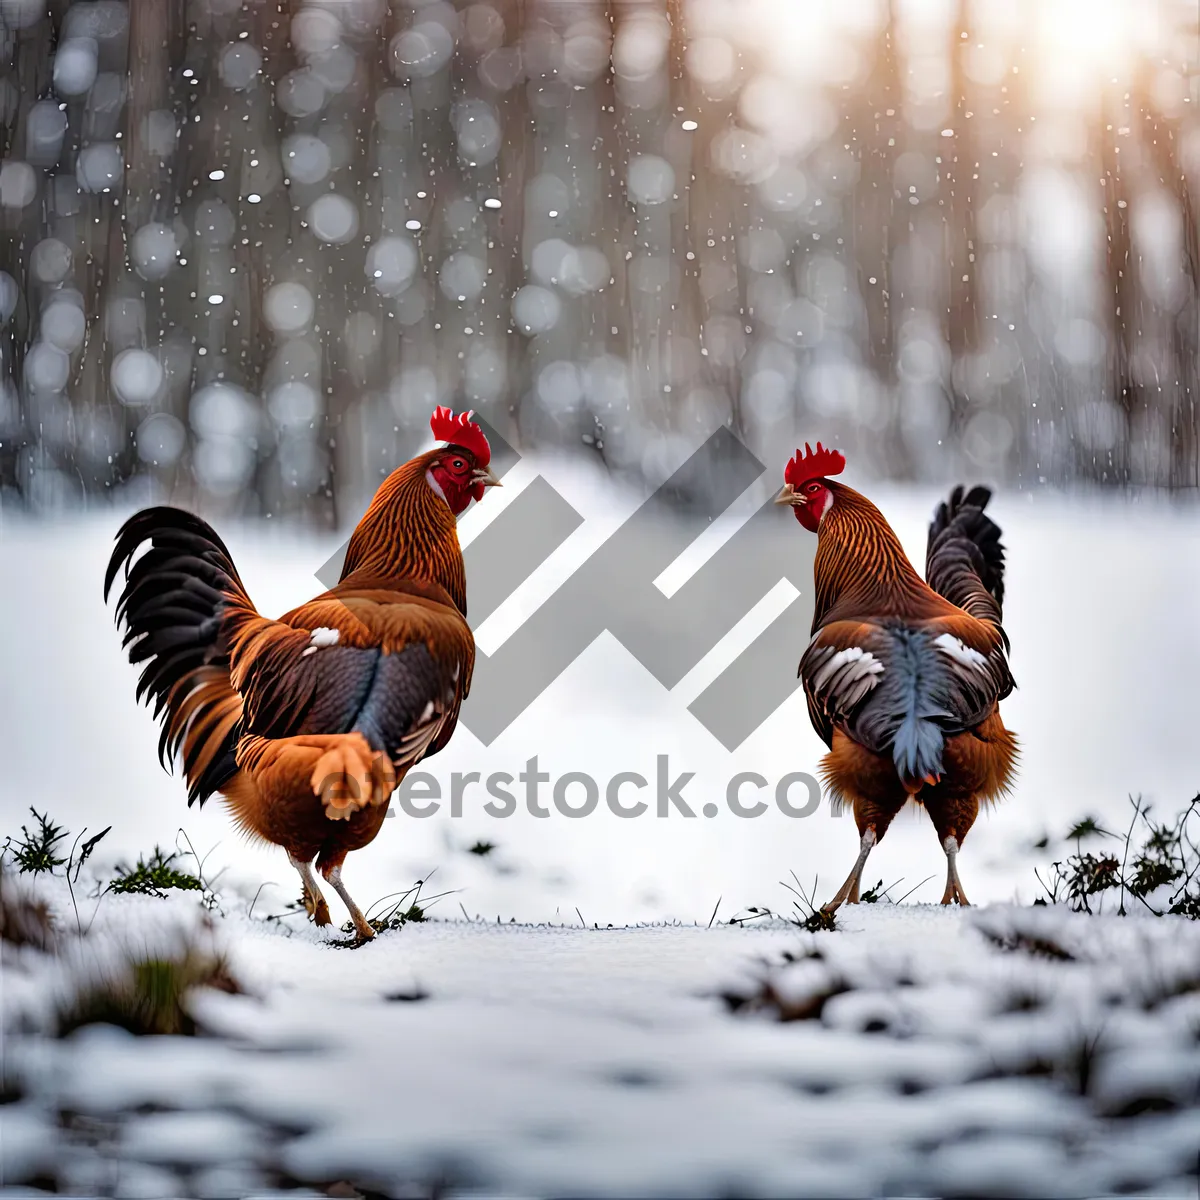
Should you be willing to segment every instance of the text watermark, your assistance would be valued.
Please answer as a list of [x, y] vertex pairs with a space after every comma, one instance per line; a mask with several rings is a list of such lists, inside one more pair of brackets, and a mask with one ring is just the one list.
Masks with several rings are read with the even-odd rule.
[[[553, 814], [570, 819], [586, 818], [602, 808], [618, 818], [716, 818], [723, 808], [712, 800], [700, 803], [685, 793], [696, 773], [671, 770], [668, 755], [657, 755], [653, 778], [636, 771], [620, 771], [601, 782], [587, 772], [573, 771], [554, 776], [540, 768], [535, 754], [515, 776], [510, 772], [452, 772], [447, 790], [438, 777], [426, 771], [410, 771], [399, 786], [395, 798], [400, 811], [412, 818], [427, 818], [443, 812], [456, 819], [481, 812], [497, 820], [514, 816], [520, 807], [537, 819], [549, 819]], [[819, 811], [822, 795], [817, 778], [807, 772], [790, 772], [773, 781], [754, 771], [740, 771], [730, 776], [724, 788], [724, 807], [732, 816], [752, 820], [774, 809], [790, 818], [805, 818]]]

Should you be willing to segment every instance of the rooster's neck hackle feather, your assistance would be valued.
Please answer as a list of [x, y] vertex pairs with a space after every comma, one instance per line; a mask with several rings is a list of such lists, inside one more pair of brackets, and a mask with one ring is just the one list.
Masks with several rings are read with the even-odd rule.
[[341, 583], [355, 576], [361, 580], [420, 579], [442, 586], [465, 616], [466, 610], [465, 572], [454, 515], [425, 479], [427, 469], [440, 450], [420, 456], [398, 468], [384, 480], [352, 536], [341, 575]]
[[932, 615], [947, 606], [934, 595], [910, 563], [899, 540], [880, 510], [866, 497], [844, 485], [827, 479], [825, 484], [833, 494], [833, 503], [821, 522], [815, 566], [816, 597], [813, 632], [832, 622], [866, 614], [913, 616]]

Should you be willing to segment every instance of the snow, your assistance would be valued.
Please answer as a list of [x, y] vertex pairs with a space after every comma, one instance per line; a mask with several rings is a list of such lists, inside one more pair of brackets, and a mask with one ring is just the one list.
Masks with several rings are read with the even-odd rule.
[[263, 314], [265, 322], [279, 335], [292, 335], [302, 332], [312, 321], [315, 310], [315, 302], [311, 293], [304, 285], [293, 282], [277, 284], [266, 292], [263, 303]]
[[657, 205], [671, 199], [675, 185], [674, 171], [668, 162], [656, 155], [635, 155], [629, 162], [627, 173], [627, 189], [630, 199], [635, 203], [645, 205]]
[[28, 384], [34, 391], [56, 392], [64, 388], [70, 377], [70, 358], [67, 353], [48, 342], [36, 342], [28, 349], [24, 363], [25, 377]]
[[123, 172], [123, 164], [120, 147], [115, 143], [92, 143], [80, 150], [76, 165], [76, 178], [82, 190], [93, 192], [105, 192], [120, 184]]
[[83, 96], [91, 87], [95, 80], [98, 67], [98, 47], [95, 39], [82, 37], [64, 39], [59, 45], [54, 59], [53, 81], [56, 91], [63, 96]]
[[416, 272], [419, 262], [417, 251], [409, 238], [396, 236], [388, 236], [375, 243], [368, 252], [366, 258], [366, 274], [373, 280], [376, 290], [382, 295], [396, 295], [407, 287]]
[[315, 184], [325, 178], [331, 168], [331, 154], [328, 145], [319, 137], [309, 134], [295, 134], [284, 140], [282, 151], [283, 165], [288, 176], [302, 183]]
[[135, 406], [148, 405], [153, 399], [163, 384], [164, 372], [158, 359], [151, 352], [138, 348], [131, 348], [122, 351], [114, 358], [111, 369], [111, 381], [115, 392], [124, 403]]
[[37, 194], [37, 177], [32, 167], [26, 163], [7, 159], [0, 167], [0, 206], [18, 209], [23, 208], [32, 202]]
[[19, 295], [18, 288], [12, 276], [6, 272], [0, 272], [0, 323], [6, 323], [11, 317], [17, 306]]
[[59, 350], [71, 354], [82, 346], [86, 333], [86, 319], [82, 305], [74, 293], [61, 293], [41, 312], [40, 331], [43, 339]]
[[334, 244], [344, 243], [352, 239], [358, 231], [359, 223], [357, 208], [351, 199], [335, 193], [330, 193], [320, 197], [311, 204], [307, 213], [307, 220], [317, 237], [324, 242]]
[[[601, 929], [458, 922], [411, 924], [355, 951], [334, 948], [314, 927], [269, 924], [230, 904], [214, 924], [247, 994], [198, 993], [191, 1004], [208, 1038], [142, 1038], [98, 1025], [61, 1040], [10, 1036], [7, 1060], [23, 1094], [6, 1112], [2, 1178], [14, 1184], [48, 1171], [76, 1187], [126, 1170], [142, 1195], [226, 1194], [187, 1190], [181, 1179], [201, 1167], [224, 1169], [212, 1187], [320, 1186], [342, 1179], [392, 1195], [441, 1179], [451, 1193], [868, 1196], [883, 1194], [1097, 1196], [1121, 1190], [1171, 1195], [1193, 1174], [1200, 1127], [1200, 1008], [1195, 1003], [1200, 927], [1178, 919], [1095, 917], [1001, 906], [975, 912], [927, 906], [860, 906], [843, 911], [839, 930], [812, 936], [789, 927], [671, 926]], [[201, 920], [193, 897], [108, 897], [101, 902], [88, 942], [131, 944]], [[780, 1023], [766, 1011], [729, 1012], [722, 994], [753, 995], [765, 981], [794, 996], [825, 984], [814, 965], [848, 986], [813, 1019]], [[9, 1028], [39, 1002], [38, 975], [55, 975], [25, 951], [18, 967], [32, 985], [3, 999]], [[1081, 954], [1074, 962], [1053, 962], [996, 944], [1000, 933], [1049, 938]], [[1070, 1081], [1071, 1052], [1081, 1032], [1097, 1047], [1092, 1082], [1083, 1090]], [[1005, 1056], [1005, 1028], [1037, 1049], [1037, 1066]], [[1041, 1007], [1012, 1007], [1012, 999], [1037, 990]], [[75, 1114], [71, 1130], [58, 1126], [59, 1111]]]
[[519, 328], [526, 334], [544, 333], [556, 325], [561, 313], [561, 303], [555, 293], [538, 285], [528, 285], [519, 289], [514, 295], [511, 306], [513, 318]]
[[446, 296], [460, 302], [477, 299], [485, 287], [487, 279], [487, 267], [485, 262], [477, 256], [461, 251], [450, 255], [442, 265], [439, 277], [440, 287]]
[[31, 272], [38, 281], [45, 284], [62, 283], [72, 268], [72, 250], [57, 238], [46, 238], [36, 244], [31, 252], [29, 266]]
[[168, 1112], [135, 1117], [125, 1124], [119, 1146], [121, 1157], [147, 1162], [181, 1163], [188, 1166], [235, 1162], [257, 1157], [257, 1144], [253, 1132], [246, 1122], [230, 1115], [218, 1113]]
[[136, 230], [131, 243], [131, 257], [140, 275], [147, 280], [158, 280], [164, 278], [174, 266], [178, 249], [175, 234], [171, 227], [160, 223], [149, 223]]
[[253, 86], [259, 74], [262, 64], [262, 56], [257, 47], [246, 42], [228, 43], [221, 52], [218, 62], [218, 70], [223, 83], [228, 87], [235, 90], [244, 90]]

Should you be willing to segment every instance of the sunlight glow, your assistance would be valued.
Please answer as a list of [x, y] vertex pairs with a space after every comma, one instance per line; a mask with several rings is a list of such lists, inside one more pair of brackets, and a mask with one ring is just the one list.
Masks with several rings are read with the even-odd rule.
[[1043, 69], [1057, 67], [1072, 75], [1089, 74], [1094, 81], [1095, 71], [1107, 72], [1118, 69], [1130, 55], [1135, 13], [1142, 22], [1150, 17], [1151, 5], [1136, 5], [1129, 0], [1048, 0], [1034, 7], [1039, 49]]

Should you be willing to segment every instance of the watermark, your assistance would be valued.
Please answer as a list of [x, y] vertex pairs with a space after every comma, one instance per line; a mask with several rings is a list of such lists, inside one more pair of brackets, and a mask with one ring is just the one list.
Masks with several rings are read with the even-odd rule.
[[[807, 643], [813, 608], [811, 571], [816, 539], [798, 536], [794, 522], [767, 499], [672, 596], [654, 583], [767, 469], [728, 429], [718, 429], [491, 655], [477, 650], [472, 689], [458, 719], [485, 745], [490, 745], [606, 630], [668, 690], [674, 687], [785, 579], [798, 593], [687, 706], [690, 713], [729, 751], [738, 748], [799, 686], [794, 667]], [[540, 474], [465, 549], [469, 622], [475, 630], [582, 525], [584, 517]], [[482, 422], [493, 450], [492, 467], [502, 477], [518, 460], [518, 454], [493, 429]], [[326, 588], [338, 582], [345, 548], [317, 572]]]
[[[482, 813], [497, 819], [512, 817], [521, 809], [534, 818], [585, 818], [603, 809], [619, 818], [694, 819], [701, 816], [710, 819], [720, 816], [723, 807], [710, 800], [698, 805], [686, 792], [696, 773], [672, 770], [668, 755], [658, 755], [652, 777], [635, 771], [616, 772], [603, 781], [582, 770], [553, 776], [540, 768], [535, 754], [517, 774], [500, 770], [484, 776], [480, 771], [451, 773], [447, 790], [437, 776], [425, 771], [410, 771], [398, 787], [395, 798], [400, 811], [413, 818], [429, 818], [440, 813], [455, 818]], [[773, 781], [754, 771], [741, 771], [731, 775], [724, 789], [724, 810], [738, 818], [754, 819], [774, 810], [797, 820], [813, 815], [820, 807], [822, 795], [818, 779], [805, 772], [790, 772]]]

